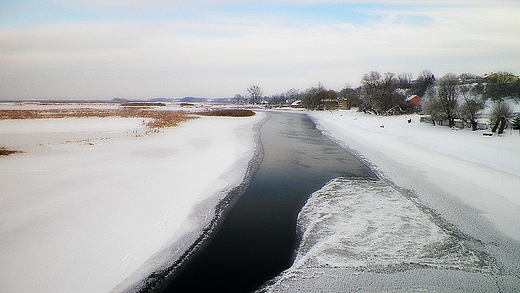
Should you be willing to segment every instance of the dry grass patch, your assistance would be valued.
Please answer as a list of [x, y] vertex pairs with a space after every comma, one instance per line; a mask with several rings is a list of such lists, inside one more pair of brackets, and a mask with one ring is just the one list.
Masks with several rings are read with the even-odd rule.
[[254, 111], [243, 109], [213, 109], [215, 110], [210, 110], [202, 112], [198, 112], [195, 114], [206, 116], [217, 116], [236, 117], [248, 117], [256, 115]]
[[166, 104], [158, 102], [127, 102], [129, 103], [124, 103], [120, 105], [123, 107], [138, 107], [142, 108], [157, 107], [162, 107], [166, 106]]
[[180, 123], [189, 120], [198, 118], [194, 116], [187, 113], [183, 111], [159, 111], [145, 110], [141, 110], [146, 118], [154, 118], [150, 122], [146, 123], [146, 126], [153, 129], [157, 129], [171, 127], [176, 126]]
[[153, 110], [137, 108], [103, 109], [82, 108], [77, 109], [59, 109], [37, 110], [0, 110], [0, 120], [13, 119], [45, 119], [54, 118], [52, 119], [63, 118], [110, 117], [135, 118], [151, 118], [152, 120], [146, 123], [146, 126], [152, 129], [156, 129], [177, 126], [179, 123], [197, 118], [183, 111]]
[[6, 156], [17, 153], [21, 153], [19, 152], [21, 151], [9, 150], [3, 147], [0, 147], [0, 156]]

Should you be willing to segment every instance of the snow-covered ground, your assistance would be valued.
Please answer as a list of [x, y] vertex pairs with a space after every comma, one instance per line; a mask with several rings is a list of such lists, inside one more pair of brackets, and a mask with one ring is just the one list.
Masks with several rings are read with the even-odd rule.
[[[174, 244], [179, 250], [169, 252], [172, 257], [180, 256], [198, 235], [200, 229], [213, 218], [214, 206], [232, 188], [241, 182], [254, 152], [255, 126], [266, 116], [260, 112], [249, 118], [202, 117], [148, 136], [141, 118], [82, 118], [0, 121], [0, 146], [25, 152], [0, 158], [0, 292], [119, 292], [153, 269], [156, 253]], [[310, 288], [325, 288], [325, 282], [336, 282], [338, 287], [359, 282], [359, 288], [388, 289], [388, 284], [414, 289], [424, 289], [422, 275], [436, 281], [439, 290], [446, 289], [446, 280], [463, 281], [469, 286], [487, 286], [496, 281], [494, 276], [479, 273], [494, 273], [502, 264], [519, 272], [520, 209], [520, 136], [517, 131], [500, 136], [483, 136], [481, 131], [457, 130], [420, 123], [419, 116], [378, 117], [350, 111], [308, 112], [324, 133], [364, 159], [387, 179], [380, 182], [364, 182], [338, 178], [313, 195], [300, 215], [299, 226], [304, 236], [294, 267], [280, 277], [274, 291], [286, 292], [286, 280], [305, 279]], [[445, 220], [467, 236], [468, 248], [460, 247], [442, 255], [446, 247], [454, 248], [453, 232]], [[397, 272], [372, 276], [381, 267], [395, 267]], [[515, 278], [503, 277], [503, 288], [514, 288]], [[403, 264], [425, 266], [405, 272], [401, 271]], [[395, 191], [394, 185], [409, 190], [407, 198]], [[481, 251], [498, 260], [499, 265], [479, 254]], [[369, 270], [364, 276], [357, 273], [360, 267]], [[36, 104], [32, 108], [56, 107]], [[21, 106], [12, 103], [9, 109]]]
[[[175, 242], [178, 250], [169, 253], [177, 258], [198, 237], [200, 229], [212, 219], [215, 205], [234, 187], [241, 183], [249, 163], [254, 154], [255, 136], [254, 125], [264, 117], [262, 113], [249, 118], [206, 117], [186, 122], [178, 127], [147, 135], [142, 119], [124, 118], [81, 118], [26, 120], [0, 120], [0, 146], [25, 152], [0, 158], [0, 292], [106, 292], [123, 289], [116, 286], [131, 275], [138, 278], [140, 274], [135, 272], [157, 252]], [[127, 280], [125, 284], [131, 284], [133, 280]]]

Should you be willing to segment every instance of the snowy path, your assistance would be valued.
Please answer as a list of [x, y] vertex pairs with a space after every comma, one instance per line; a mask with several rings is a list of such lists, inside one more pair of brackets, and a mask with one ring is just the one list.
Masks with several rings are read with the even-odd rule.
[[249, 161], [253, 156], [255, 140], [253, 126], [263, 118], [261, 114], [248, 118], [218, 118], [206, 117], [184, 123], [180, 127], [167, 129], [162, 133], [139, 137], [144, 131], [141, 119], [99, 118], [32, 120], [0, 120], [0, 145], [17, 148], [27, 153], [0, 158], [0, 292], [108, 292], [130, 275], [163, 246], [178, 242], [178, 252], [172, 252], [173, 257], [179, 256], [194, 239], [185, 239], [184, 235], [198, 236], [198, 231], [213, 217], [213, 208], [229, 189], [241, 183]]

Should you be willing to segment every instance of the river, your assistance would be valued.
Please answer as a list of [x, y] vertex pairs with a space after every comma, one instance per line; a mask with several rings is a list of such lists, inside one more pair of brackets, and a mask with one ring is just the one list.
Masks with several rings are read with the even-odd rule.
[[368, 167], [320, 133], [308, 116], [302, 113], [283, 113], [267, 112], [270, 117], [260, 129], [264, 155], [258, 171], [253, 175], [250, 185], [227, 215], [218, 230], [209, 242], [169, 284], [162, 292], [250, 292], [291, 265], [297, 245], [296, 223], [297, 215], [311, 193], [319, 189], [332, 179], [337, 177], [368, 178], [377, 178]]

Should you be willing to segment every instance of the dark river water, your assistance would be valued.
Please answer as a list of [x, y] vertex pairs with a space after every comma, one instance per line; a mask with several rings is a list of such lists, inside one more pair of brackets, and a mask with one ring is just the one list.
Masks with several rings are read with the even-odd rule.
[[353, 177], [376, 178], [371, 170], [354, 157], [324, 136], [317, 130], [314, 124], [305, 114], [299, 113], [267, 112], [270, 117], [260, 129], [264, 155], [258, 171], [253, 175], [250, 185], [226, 216], [218, 230], [203, 249], [176, 275], [162, 292], [251, 292], [270, 279], [291, 265], [297, 244], [296, 223], [297, 215], [311, 193], [319, 189], [332, 179], [340, 176]]

